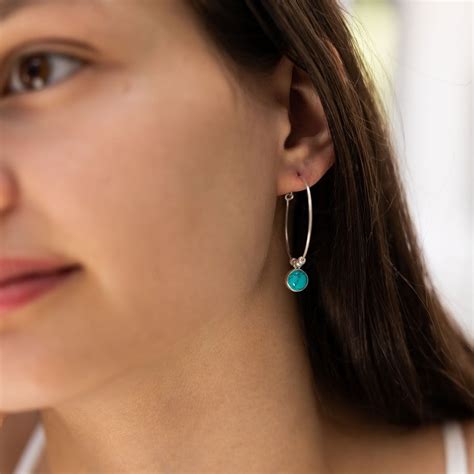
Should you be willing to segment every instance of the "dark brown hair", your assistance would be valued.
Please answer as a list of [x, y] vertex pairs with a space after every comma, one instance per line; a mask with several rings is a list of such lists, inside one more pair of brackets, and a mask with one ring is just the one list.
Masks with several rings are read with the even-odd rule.
[[[309, 273], [310, 286], [297, 295], [305, 342], [314, 372], [315, 385], [318, 391], [349, 405], [364, 413], [393, 424], [416, 425], [452, 419], [465, 419], [474, 417], [474, 348], [453, 317], [443, 305], [431, 280], [406, 202], [384, 106], [348, 25], [348, 13], [334, 0], [189, 0], [189, 4], [221, 51], [235, 65], [257, 74], [266, 74], [285, 55], [309, 75], [324, 107], [333, 141], [336, 163], [311, 189], [315, 224], [304, 270]], [[307, 213], [306, 191], [296, 193], [292, 226], [295, 251], [304, 247], [306, 237]]]

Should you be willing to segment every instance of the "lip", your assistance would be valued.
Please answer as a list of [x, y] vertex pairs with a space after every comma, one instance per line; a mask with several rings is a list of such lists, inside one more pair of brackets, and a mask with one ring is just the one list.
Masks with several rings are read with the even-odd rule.
[[67, 280], [81, 268], [80, 266], [57, 261], [6, 259], [0, 259], [0, 317], [5, 315], [10, 311], [26, 304], [38, 298], [44, 294], [52, 290]]
[[0, 287], [11, 279], [30, 274], [38, 274], [54, 272], [61, 268], [76, 266], [78, 264], [69, 263], [62, 260], [54, 259], [37, 259], [15, 258], [4, 258], [0, 260]]

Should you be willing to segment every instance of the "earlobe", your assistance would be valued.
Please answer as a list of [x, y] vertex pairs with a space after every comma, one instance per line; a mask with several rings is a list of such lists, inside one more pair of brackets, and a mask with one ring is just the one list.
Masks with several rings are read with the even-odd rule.
[[290, 124], [290, 132], [284, 141], [284, 147], [281, 151], [282, 155], [281, 165], [278, 178], [278, 196], [291, 191], [297, 192], [306, 189], [303, 181], [299, 178], [298, 173], [304, 177], [310, 187], [314, 185], [334, 163], [335, 159], [333, 144], [325, 113], [320, 99], [308, 74], [297, 66], [294, 66], [292, 76], [291, 88], [289, 92], [288, 117]]

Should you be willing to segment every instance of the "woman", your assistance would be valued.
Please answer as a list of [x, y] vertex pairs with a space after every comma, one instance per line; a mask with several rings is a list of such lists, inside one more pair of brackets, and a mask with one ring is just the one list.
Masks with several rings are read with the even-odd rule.
[[[4, 445], [18, 435], [18, 442], [4, 451], [13, 467], [39, 419], [47, 439], [35, 472], [226, 473], [262, 472], [375, 473], [441, 473], [448, 464], [441, 431], [452, 419], [461, 425], [471, 466], [473, 457], [474, 352], [431, 284], [408, 211], [383, 107], [350, 35], [342, 7], [330, 0], [245, 1], [239, 0], [86, 1], [54, 0], [24, 2], [1, 0], [2, 97], [0, 102], [3, 305], [0, 330], [2, 361], [1, 410], [8, 415], [3, 428]], [[45, 272], [68, 268], [65, 274], [47, 277]], [[289, 279], [289, 270], [300, 270], [300, 281]], [[310, 236], [305, 260], [288, 262], [301, 256]]]

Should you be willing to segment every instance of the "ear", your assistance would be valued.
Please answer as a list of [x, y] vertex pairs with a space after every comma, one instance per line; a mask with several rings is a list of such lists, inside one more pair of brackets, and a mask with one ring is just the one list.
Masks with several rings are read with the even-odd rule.
[[[307, 189], [298, 175], [302, 175], [310, 187], [318, 181], [334, 163], [335, 159], [332, 138], [327, 123], [326, 116], [319, 97], [307, 73], [284, 57], [275, 72], [288, 76], [288, 68], [292, 68], [290, 90], [286, 90], [289, 126], [281, 128], [287, 136], [282, 137], [278, 170], [277, 194], [282, 195], [291, 191], [296, 192]], [[283, 79], [279, 84], [284, 84]]]

